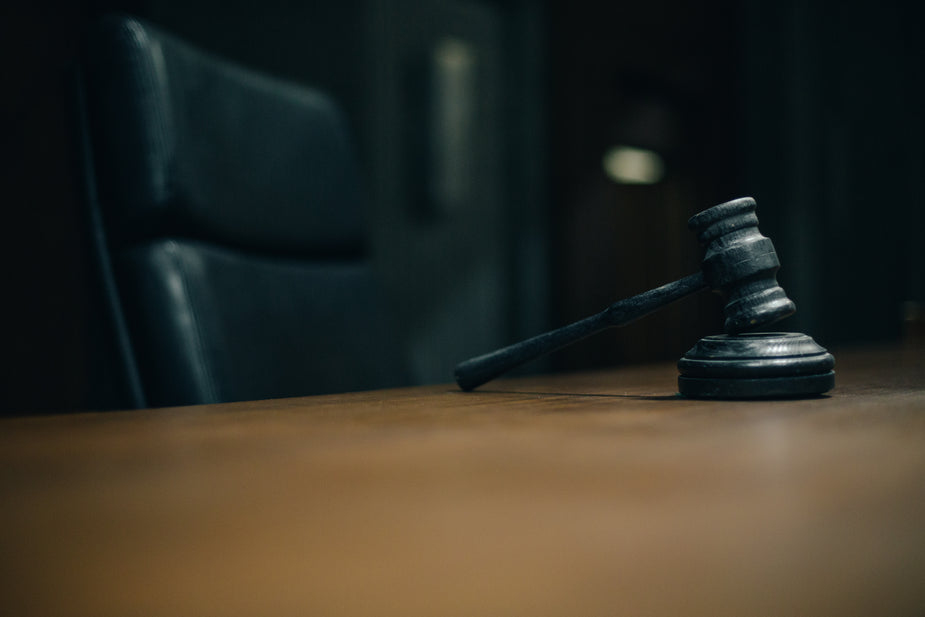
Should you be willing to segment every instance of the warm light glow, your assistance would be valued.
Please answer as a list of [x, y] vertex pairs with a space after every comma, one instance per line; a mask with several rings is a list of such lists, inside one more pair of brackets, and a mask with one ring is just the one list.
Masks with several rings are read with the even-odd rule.
[[664, 177], [664, 165], [661, 157], [654, 151], [627, 146], [615, 146], [607, 151], [604, 156], [602, 162], [603, 167], [608, 176], [617, 183], [626, 184], [653, 184], [658, 182]]

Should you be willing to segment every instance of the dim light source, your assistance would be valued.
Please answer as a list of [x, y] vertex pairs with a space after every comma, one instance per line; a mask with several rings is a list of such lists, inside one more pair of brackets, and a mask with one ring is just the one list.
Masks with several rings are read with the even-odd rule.
[[623, 145], [611, 147], [604, 155], [602, 161], [603, 169], [613, 181], [622, 184], [653, 184], [658, 182], [664, 177], [664, 165], [661, 155], [651, 150]]

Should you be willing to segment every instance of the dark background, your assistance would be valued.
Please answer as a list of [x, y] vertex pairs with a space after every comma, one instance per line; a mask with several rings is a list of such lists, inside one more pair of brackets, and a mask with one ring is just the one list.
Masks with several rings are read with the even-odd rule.
[[[416, 383], [450, 382], [455, 362], [595, 312], [614, 301], [697, 270], [701, 251], [685, 225], [688, 216], [717, 203], [748, 194], [757, 198], [762, 231], [774, 240], [783, 265], [778, 277], [799, 308], [780, 328], [807, 332], [828, 348], [912, 339], [921, 326], [925, 289], [925, 105], [922, 9], [909, 2], [713, 1], [652, 0], [647, 2], [348, 0], [333, 2], [156, 0], [108, 1], [7, 3], [0, 11], [2, 81], [3, 335], [2, 409], [20, 412], [87, 408], [91, 312], [67, 81], [88, 22], [109, 9], [133, 13], [242, 64], [331, 92], [351, 117], [367, 186], [372, 252], [389, 294]], [[702, 335], [721, 331], [720, 300], [702, 293], [628, 327], [601, 334], [522, 370], [563, 370], [677, 358]], [[464, 144], [455, 149], [454, 186], [441, 188], [435, 147], [433, 74], [445, 62], [463, 62]], [[667, 176], [655, 185], [617, 185], [603, 174], [600, 158], [607, 147], [634, 139], [661, 152]]]

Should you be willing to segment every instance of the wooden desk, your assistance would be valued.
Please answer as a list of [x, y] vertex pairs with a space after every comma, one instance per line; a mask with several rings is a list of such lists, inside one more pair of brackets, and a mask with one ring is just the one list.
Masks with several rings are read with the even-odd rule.
[[496, 381], [471, 394], [450, 385], [344, 395], [136, 412], [0, 420], [0, 613], [7, 615], [428, 615], [813, 615], [925, 615], [925, 352], [910, 349], [836, 353], [837, 387], [829, 398], [763, 402], [701, 402], [676, 398], [674, 365], [627, 368], [593, 374]]

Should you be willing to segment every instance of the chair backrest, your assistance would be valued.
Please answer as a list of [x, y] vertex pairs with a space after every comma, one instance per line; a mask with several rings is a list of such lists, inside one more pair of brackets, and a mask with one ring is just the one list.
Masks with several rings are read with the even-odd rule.
[[107, 312], [130, 405], [138, 407], [205, 403], [369, 389], [401, 384], [405, 377], [399, 346], [384, 314], [372, 266], [367, 258], [363, 200], [347, 122], [335, 102], [320, 92], [257, 73], [203, 51], [137, 18], [116, 15], [103, 18], [89, 34], [79, 79], [84, 170], [90, 225]]

